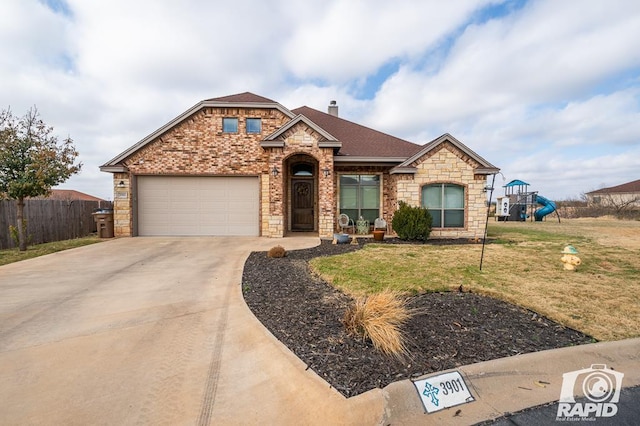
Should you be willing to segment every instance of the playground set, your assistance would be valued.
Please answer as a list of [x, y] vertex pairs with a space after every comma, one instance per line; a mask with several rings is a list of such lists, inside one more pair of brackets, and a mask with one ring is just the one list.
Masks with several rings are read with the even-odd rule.
[[497, 198], [497, 207], [496, 216], [498, 221], [525, 221], [529, 218], [535, 219], [535, 221], [542, 221], [544, 217], [555, 212], [560, 223], [560, 217], [558, 213], [556, 204], [552, 201], [538, 194], [538, 191], [530, 191], [528, 183], [516, 179], [504, 185], [505, 191], [505, 196]]

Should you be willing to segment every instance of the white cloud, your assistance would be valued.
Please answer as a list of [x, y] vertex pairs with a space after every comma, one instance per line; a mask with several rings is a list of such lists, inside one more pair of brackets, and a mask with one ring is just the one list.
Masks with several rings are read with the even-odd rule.
[[[640, 138], [640, 3], [633, 0], [596, 1], [529, 0], [521, 8], [508, 1], [341, 1], [335, 0], [298, 2], [243, 0], [231, 2], [191, 0], [182, 1], [68, 0], [68, 14], [57, 13], [37, 0], [6, 0], [0, 18], [0, 98], [19, 115], [35, 104], [60, 137], [72, 135], [86, 167], [64, 186], [111, 198], [111, 175], [99, 172], [97, 167], [203, 99], [248, 91], [271, 98], [290, 108], [307, 105], [325, 112], [329, 101], [336, 99], [343, 117], [422, 144], [448, 131], [500, 168], [508, 178], [523, 178], [551, 197], [578, 194], [603, 184], [612, 185], [637, 179]], [[361, 99], [370, 76], [384, 77], [389, 70], [394, 73]], [[384, 64], [398, 65], [381, 72]]]
[[430, 1], [358, 1], [326, 1], [323, 10], [315, 10], [314, 14], [301, 15], [296, 22], [298, 27], [286, 45], [285, 61], [294, 74], [301, 78], [317, 78], [342, 82], [373, 73], [381, 65], [394, 58], [414, 58], [456, 29], [477, 9], [491, 2], [467, 0], [452, 2]]
[[[420, 124], [428, 128], [432, 123], [447, 124], [460, 120], [473, 121], [482, 115], [507, 106], [541, 104], [561, 102], [570, 97], [592, 95], [593, 84], [613, 77], [623, 69], [640, 66], [640, 38], [631, 36], [640, 28], [640, 3], [632, 5], [634, 10], [600, 2], [581, 2], [579, 15], [574, 2], [543, 1], [532, 4], [506, 18], [468, 27], [455, 43], [436, 74], [432, 75], [407, 63], [394, 77], [388, 80], [376, 98], [376, 107], [367, 120], [381, 123], [397, 132], [411, 129], [418, 133]], [[413, 106], [408, 112], [401, 104], [409, 104]], [[389, 104], [399, 104], [390, 110]]]

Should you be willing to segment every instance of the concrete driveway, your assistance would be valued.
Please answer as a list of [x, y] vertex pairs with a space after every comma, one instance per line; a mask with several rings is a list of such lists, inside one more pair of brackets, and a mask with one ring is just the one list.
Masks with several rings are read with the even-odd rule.
[[0, 424], [107, 424], [111, 425], [134, 424], [264, 424], [276, 421], [280, 424], [373, 424], [380, 420], [384, 407], [380, 391], [375, 391], [347, 400], [317, 376], [267, 332], [246, 307], [241, 292], [242, 266], [251, 250], [265, 250], [279, 243], [289, 250], [319, 244], [318, 238], [287, 238], [278, 240], [257, 238], [130, 238], [114, 240], [0, 267]]

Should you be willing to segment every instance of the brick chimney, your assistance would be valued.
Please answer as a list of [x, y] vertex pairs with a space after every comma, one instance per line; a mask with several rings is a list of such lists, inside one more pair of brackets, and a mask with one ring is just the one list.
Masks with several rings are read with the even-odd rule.
[[338, 117], [338, 108], [337, 104], [335, 100], [331, 100], [329, 105], [328, 108], [328, 114], [332, 115], [333, 116]]

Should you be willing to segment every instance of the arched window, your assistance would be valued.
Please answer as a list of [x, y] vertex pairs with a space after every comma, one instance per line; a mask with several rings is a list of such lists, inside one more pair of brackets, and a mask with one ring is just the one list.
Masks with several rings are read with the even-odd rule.
[[313, 176], [314, 174], [314, 169], [313, 165], [306, 163], [297, 163], [292, 166], [292, 172], [294, 176]]
[[432, 216], [432, 228], [460, 228], [464, 227], [465, 205], [465, 187], [460, 185], [442, 183], [438, 184], [425, 185], [422, 189], [422, 206], [428, 209]]

